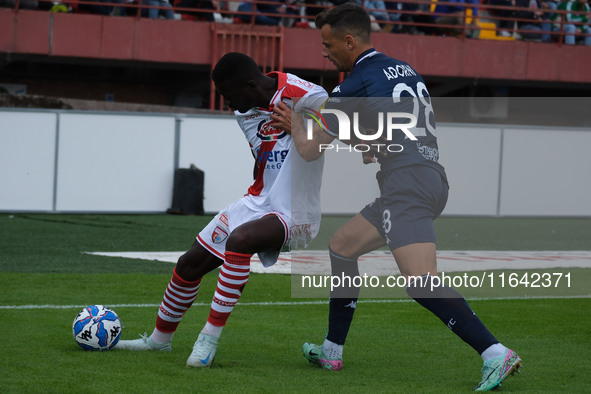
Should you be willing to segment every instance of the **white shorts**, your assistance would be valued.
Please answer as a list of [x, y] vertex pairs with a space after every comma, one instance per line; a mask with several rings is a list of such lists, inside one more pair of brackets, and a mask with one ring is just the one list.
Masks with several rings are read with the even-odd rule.
[[307, 224], [303, 225], [292, 225], [290, 216], [281, 213], [251, 209], [244, 201], [245, 197], [237, 201], [226, 206], [225, 209], [218, 213], [198, 235], [196, 238], [198, 242], [213, 254], [223, 260], [225, 253], [227, 239], [230, 233], [236, 228], [244, 223], [259, 219], [268, 215], [275, 215], [282, 222], [286, 234], [282, 248], [258, 252], [257, 254], [263, 266], [268, 267], [276, 263], [279, 256], [280, 252], [298, 248], [306, 247], [318, 233], [320, 223]]

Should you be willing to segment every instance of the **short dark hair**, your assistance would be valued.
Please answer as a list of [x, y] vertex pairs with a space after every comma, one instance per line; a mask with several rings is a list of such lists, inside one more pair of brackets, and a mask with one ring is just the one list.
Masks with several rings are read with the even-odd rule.
[[237, 85], [244, 85], [250, 80], [255, 79], [261, 72], [260, 68], [253, 59], [245, 54], [238, 52], [229, 52], [220, 58], [213, 70], [211, 76], [215, 84], [226, 82], [230, 82]]
[[370, 17], [366, 10], [362, 7], [354, 3], [349, 2], [322, 12], [316, 16], [315, 21], [316, 26], [319, 30], [326, 24], [330, 26], [332, 30], [342, 33], [343, 35], [350, 34], [366, 42], [370, 41], [371, 22]]

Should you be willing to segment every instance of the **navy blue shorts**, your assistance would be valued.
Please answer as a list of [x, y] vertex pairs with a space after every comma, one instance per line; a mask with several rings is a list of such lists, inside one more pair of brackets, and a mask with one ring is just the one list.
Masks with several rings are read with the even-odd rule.
[[385, 238], [388, 245], [391, 250], [414, 243], [429, 242], [436, 242], [436, 236], [433, 222], [442, 212], [446, 204], [448, 196], [448, 184], [441, 176], [438, 171], [430, 167], [421, 165], [405, 167], [385, 172], [381, 171], [376, 175], [380, 189], [380, 197], [365, 207], [360, 214], [376, 227], [380, 234]]

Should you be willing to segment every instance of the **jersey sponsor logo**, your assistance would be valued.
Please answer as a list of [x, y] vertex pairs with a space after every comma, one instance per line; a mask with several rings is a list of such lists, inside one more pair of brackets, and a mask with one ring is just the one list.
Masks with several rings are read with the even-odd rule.
[[434, 147], [423, 145], [419, 142], [417, 142], [417, 147], [418, 151], [422, 154], [425, 159], [437, 162], [439, 157], [438, 149]]
[[288, 76], [287, 80], [289, 84], [296, 84], [301, 85], [309, 89], [313, 88], [315, 86], [312, 83], [298, 78], [293, 78]]
[[257, 153], [257, 164], [259, 167], [263, 167], [267, 169], [280, 169], [282, 166], [289, 152], [289, 149], [281, 150], [273, 150], [267, 151], [260, 148]]
[[257, 118], [258, 117], [263, 115], [262, 113], [258, 112], [254, 113], [256, 114], [249, 115], [245, 117], [245, 119], [246, 121]]
[[333, 89], [331, 93], [333, 94], [335, 93], [339, 93], [341, 92], [340, 85], [337, 86]]
[[280, 139], [286, 136], [288, 134], [282, 129], [271, 126], [272, 120], [268, 119], [265, 119], [258, 123], [257, 130], [257, 137], [263, 141], [275, 141]]
[[225, 230], [221, 229], [218, 225], [216, 227], [212, 233], [212, 242], [216, 244], [222, 243], [228, 236], [228, 234]]
[[229, 227], [229, 224], [227, 215], [224, 213], [219, 216], [218, 220], [222, 223], [227, 227]]

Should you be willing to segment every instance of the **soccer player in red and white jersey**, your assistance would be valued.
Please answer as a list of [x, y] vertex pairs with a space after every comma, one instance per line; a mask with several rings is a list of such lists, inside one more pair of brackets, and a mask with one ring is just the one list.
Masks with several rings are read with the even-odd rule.
[[307, 163], [292, 146], [292, 137], [283, 130], [272, 126], [271, 115], [276, 104], [282, 102], [297, 109], [308, 108], [319, 109], [328, 96], [323, 88], [291, 74], [276, 72], [263, 74], [251, 58], [241, 53], [233, 52], [222, 56], [211, 74], [217, 90], [235, 112], [236, 119], [250, 146], [256, 161], [256, 176], [246, 195], [225, 207], [199, 234], [191, 249], [179, 258], [163, 297], [152, 334], [135, 340], [121, 340], [114, 349], [145, 350], [170, 350], [173, 336], [182, 318], [196, 299], [202, 276], [221, 265], [216, 289], [207, 321], [196, 342], [186, 364], [192, 367], [209, 367], [214, 360], [220, 335], [249, 278], [251, 256], [256, 253], [265, 267], [275, 264], [282, 248], [305, 247], [317, 234], [320, 223], [320, 190], [323, 167], [323, 158]]

